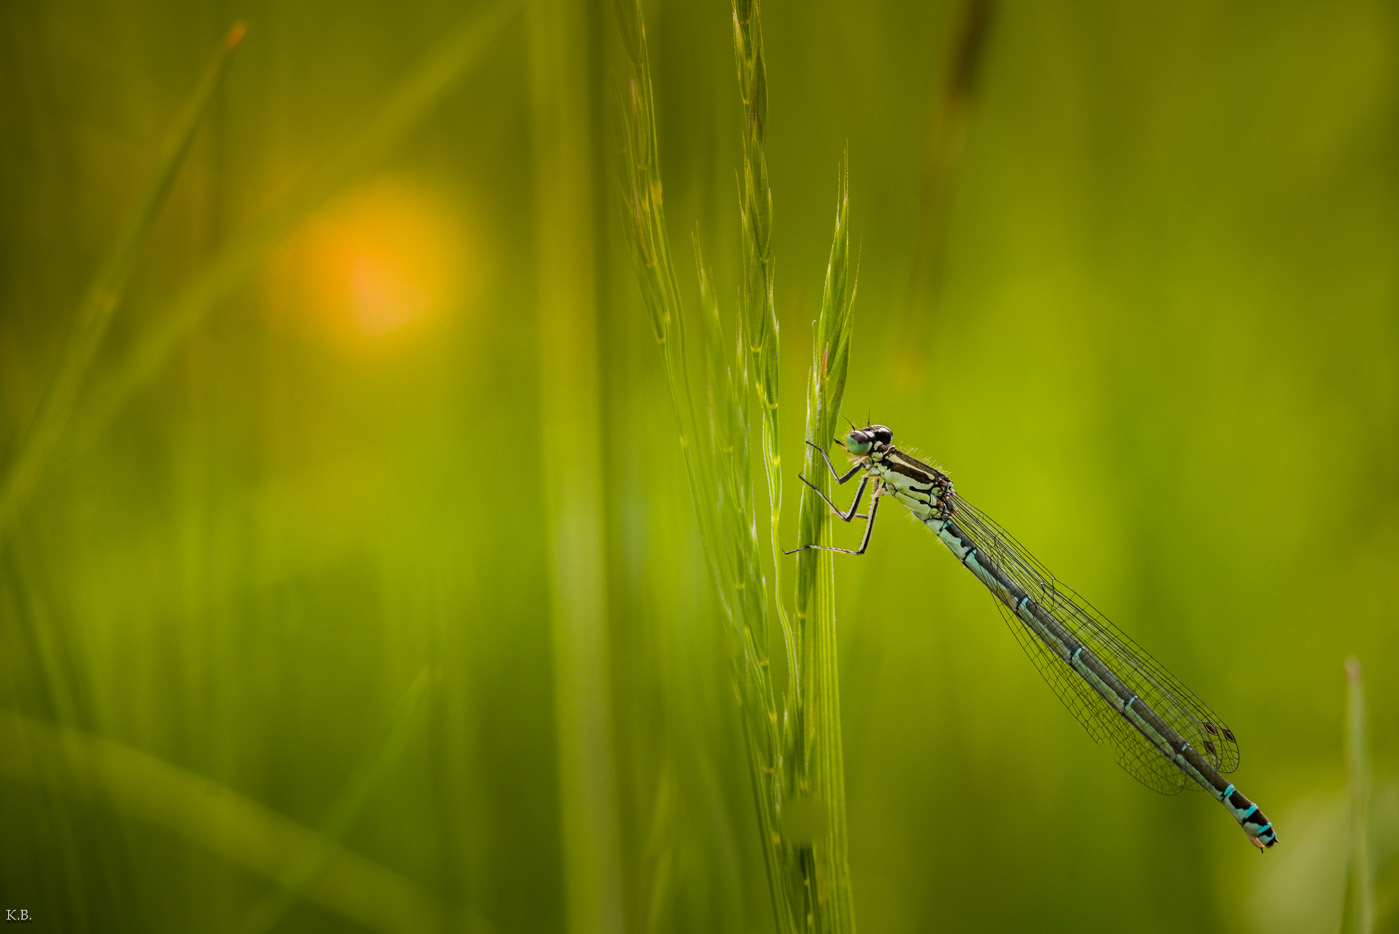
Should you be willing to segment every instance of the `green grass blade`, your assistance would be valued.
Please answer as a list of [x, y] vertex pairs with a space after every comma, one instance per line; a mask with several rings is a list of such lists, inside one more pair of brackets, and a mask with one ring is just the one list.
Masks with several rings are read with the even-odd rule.
[[802, 737], [802, 719], [800, 634], [793, 632], [785, 607], [780, 575], [784, 557], [780, 534], [783, 477], [780, 456], [779, 327], [773, 292], [775, 265], [772, 249], [772, 198], [766, 160], [767, 87], [760, 4], [757, 0], [736, 0], [732, 8], [735, 60], [744, 112], [743, 164], [740, 208], [743, 284], [740, 293], [740, 315], [751, 359], [749, 364], [759, 400], [762, 454], [770, 508], [768, 512], [770, 545], [774, 560], [772, 575], [773, 604], [788, 652], [787, 706], [793, 715], [792, 736]]
[[661, 348], [684, 461], [708, 566], [730, 621], [736, 619], [734, 578], [715, 557], [720, 533], [704, 491], [714, 490], [714, 463], [711, 450], [699, 438], [687, 357], [685, 321], [666, 227], [648, 47], [639, 0], [619, 0], [616, 11], [631, 64], [624, 111], [623, 147], [619, 168], [625, 212], [630, 228], [628, 242], [656, 339]]
[[[799, 630], [807, 636], [805, 677], [810, 737], [809, 768], [807, 772], [814, 881], [818, 888], [812, 901], [817, 910], [815, 931], [854, 932], [855, 921], [849, 864], [838, 682], [838, 660], [834, 610], [834, 568], [831, 552], [807, 549], [798, 555], [794, 608]], [[843, 162], [839, 182], [836, 222], [817, 326], [808, 392], [807, 437], [825, 446], [835, 432], [848, 369], [855, 283], [850, 271], [848, 220], [848, 154]], [[815, 493], [807, 488], [799, 508], [800, 541], [830, 544], [831, 535], [828, 509]], [[829, 490], [829, 472], [819, 454], [808, 446], [804, 475], [817, 480], [824, 490]]]
[[120, 304], [136, 260], [171, 189], [234, 52], [246, 32], [243, 24], [237, 24], [227, 33], [174, 124], [153, 175], [83, 296], [52, 378], [0, 482], [0, 539], [43, 473], [53, 451], [68, 426], [79, 392], [112, 318]]
[[529, 21], [536, 243], [535, 276], [538, 302], [540, 354], [541, 458], [559, 471], [542, 486], [549, 556], [548, 580], [553, 662], [555, 727], [567, 927], [573, 933], [625, 930], [620, 817], [613, 727], [606, 555], [601, 387], [599, 369], [592, 185], [587, 8], [570, 0], [532, 0]]
[[[772, 196], [766, 159], [767, 83], [760, 0], [733, 0], [732, 17], [735, 63], [744, 119], [740, 206], [742, 274], [738, 317], [744, 339], [739, 351], [748, 353], [749, 380], [755, 388], [759, 413], [760, 447], [768, 497], [769, 545], [773, 556], [771, 604], [780, 627], [787, 656], [787, 683], [783, 699], [780, 819], [783, 911], [806, 928], [819, 927], [825, 911], [811, 865], [810, 804], [812, 793], [809, 777], [811, 720], [806, 678], [812, 664], [810, 635], [799, 616], [794, 624], [786, 609], [781, 573], [785, 560], [781, 538], [783, 472], [780, 455], [779, 323], [774, 300], [775, 261], [772, 249]], [[763, 604], [768, 605], [767, 589], [764, 585]]]
[[945, 77], [933, 90], [930, 112], [937, 114], [926, 130], [920, 198], [919, 228], [909, 268], [906, 303], [897, 325], [902, 349], [895, 363], [895, 372], [908, 384], [921, 374], [929, 358], [927, 342], [940, 286], [950, 201], [976, 105], [976, 89], [995, 21], [995, 0], [965, 0]]
[[[281, 880], [295, 867], [298, 854], [316, 851], [322, 844], [322, 836], [223, 785], [181, 769], [123, 744], [71, 728], [52, 725], [11, 711], [0, 711], [0, 747], [10, 752], [0, 758], [0, 779], [44, 786], [87, 803], [110, 807], [120, 814], [152, 824], [214, 852], [233, 863], [270, 880]], [[302, 891], [306, 899], [369, 930], [415, 932], [441, 930], [444, 912], [438, 903], [407, 879], [351, 851], [332, 844], [326, 854], [321, 872]]]
[[1370, 859], [1369, 836], [1370, 817], [1368, 747], [1366, 728], [1366, 709], [1362, 670], [1359, 661], [1353, 657], [1347, 659], [1346, 773], [1349, 808], [1348, 840], [1350, 849], [1348, 863], [1345, 901], [1341, 926], [1341, 934], [1371, 934], [1374, 928], [1373, 874]]
[[99, 433], [136, 390], [154, 376], [222, 299], [308, 216], [327, 202], [342, 187], [371, 168], [428, 115], [431, 110], [523, 10], [523, 0], [499, 0], [471, 12], [357, 123], [354, 133], [264, 215], [234, 236], [184, 288], [111, 376], [94, 391], [90, 417], [84, 419], [78, 436], [84, 441]]
[[[721, 363], [722, 331], [712, 281], [696, 242], [708, 380], [708, 445], [690, 443], [700, 440], [684, 358], [679, 297], [664, 226], [647, 47], [639, 3], [619, 4], [622, 39], [632, 63], [621, 170], [633, 258], [656, 336], [663, 350], [706, 555], [741, 649], [735, 670], [769, 887], [779, 930], [854, 931], [845, 826], [833, 605], [833, 574], [829, 560], [807, 551], [798, 561], [796, 625], [786, 614], [777, 571], [784, 559], [780, 536], [783, 473], [779, 453], [778, 321], [773, 298], [772, 201], [765, 155], [767, 90], [759, 3], [739, 0], [733, 5], [733, 39], [745, 124], [740, 210], [743, 277], [737, 316], [737, 353], [731, 367]], [[808, 424], [833, 426], [848, 368], [850, 321], [847, 178], [842, 173], [838, 220], [825, 291]], [[775, 562], [772, 600], [761, 568], [749, 467], [750, 385], [759, 411], [762, 459], [767, 484], [769, 540]], [[786, 645], [788, 681], [782, 717], [775, 704], [767, 651], [770, 615], [776, 615]], [[820, 522], [804, 499], [802, 529]]]
[[425, 668], [414, 680], [398, 703], [390, 725], [383, 739], [354, 773], [328, 812], [313, 846], [303, 852], [278, 880], [277, 888], [252, 906], [244, 917], [242, 929], [250, 934], [271, 930], [304, 893], [310, 884], [323, 873], [341, 840], [368, 803], [373, 793], [402, 758], [404, 750], [423, 720], [432, 681], [430, 669]]
[[698, 254], [710, 407], [709, 434], [700, 432], [686, 358], [684, 317], [665, 223], [648, 46], [639, 0], [620, 0], [617, 9], [620, 29], [630, 62], [619, 169], [633, 263], [664, 363], [703, 551], [735, 648], [733, 672], [769, 889], [779, 932], [799, 930], [789, 895], [780, 817], [784, 790], [779, 716], [772, 686], [768, 652], [769, 612], [755, 524], [748, 442], [752, 356], [743, 314], [737, 315], [737, 351], [731, 368], [722, 363], [717, 303], [708, 270]]

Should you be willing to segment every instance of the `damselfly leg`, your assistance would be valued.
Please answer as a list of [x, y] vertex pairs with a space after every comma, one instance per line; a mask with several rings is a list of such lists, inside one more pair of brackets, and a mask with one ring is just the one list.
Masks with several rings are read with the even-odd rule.
[[808, 439], [805, 443], [819, 452], [825, 461], [833, 477], [837, 483], [843, 485], [853, 477], [864, 469], [863, 465], [858, 463], [851, 468], [848, 472], [841, 476], [830, 460], [826, 451]]
[[[853, 555], [861, 555], [865, 553], [870, 539], [879, 501], [879, 488], [872, 494], [870, 511], [867, 516], [856, 511], [870, 481], [870, 476], [867, 472], [862, 477], [851, 506], [848, 511], [841, 511], [820, 488], [799, 473], [799, 479], [815, 491], [837, 517], [848, 523], [854, 518], [866, 519], [866, 528], [860, 547], [856, 550], [813, 544], [804, 545], [783, 553], [789, 555], [805, 550], [822, 550]], [[862, 466], [858, 464], [843, 476], [839, 474], [823, 449], [808, 440], [807, 444], [820, 452], [837, 484], [844, 484], [862, 471]]]

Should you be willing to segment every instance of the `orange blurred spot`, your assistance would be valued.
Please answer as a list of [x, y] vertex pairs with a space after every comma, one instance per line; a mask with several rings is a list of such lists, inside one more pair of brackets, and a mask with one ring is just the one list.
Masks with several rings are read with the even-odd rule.
[[312, 325], [327, 336], [356, 343], [373, 342], [411, 332], [433, 316], [461, 307], [477, 265], [459, 219], [446, 195], [400, 179], [382, 179], [350, 191], [307, 222], [288, 245], [274, 273], [275, 305]]

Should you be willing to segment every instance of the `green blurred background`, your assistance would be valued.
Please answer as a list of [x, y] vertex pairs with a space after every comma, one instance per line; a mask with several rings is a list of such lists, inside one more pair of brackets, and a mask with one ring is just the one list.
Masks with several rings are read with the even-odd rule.
[[[773, 929], [719, 612], [705, 573], [662, 366], [628, 261], [612, 167], [619, 52], [611, 3], [513, 9], [476, 52], [459, 52], [420, 113], [393, 102], [396, 89], [473, 8], [444, 3], [119, 2], [0, 5], [0, 451], [12, 465], [60, 358], [84, 292], [156, 168], [170, 127], [230, 24], [249, 24], [35, 487], [0, 531], [0, 908], [26, 909], [43, 931], [565, 930], [567, 877], [594, 878], [618, 931], [767, 931]], [[1371, 828], [1380, 928], [1399, 929], [1399, 608], [1399, 11], [1393, 3], [1003, 4], [990, 19], [969, 100], [948, 99], [964, 5], [769, 1], [764, 9], [787, 464], [800, 464], [806, 362], [830, 238], [839, 155], [850, 146], [853, 231], [863, 253], [846, 415], [885, 423], [1206, 699], [1242, 737], [1238, 783], [1276, 822], [1281, 844], [1260, 858], [1224, 811], [1201, 795], [1159, 798], [1114, 767], [1041, 683], [980, 586], [918, 525], [888, 514], [865, 558], [837, 564], [846, 783], [856, 912], [864, 931], [1328, 931], [1339, 925], [1346, 867], [1343, 658], [1355, 653], [1366, 669], [1373, 776]], [[647, 6], [669, 222], [693, 308], [689, 231], [699, 229], [729, 310], [737, 283], [740, 127], [727, 5]], [[233, 243], [244, 256], [165, 353], [150, 349]], [[577, 654], [557, 605], [578, 587], [597, 603]], [[577, 69], [556, 119], [546, 72], [562, 47]], [[601, 824], [568, 844], [568, 808], [581, 797]], [[580, 797], [567, 753], [569, 731], [591, 751]], [[596, 560], [578, 562], [555, 537], [572, 528]], [[564, 160], [540, 160], [540, 141], [560, 127]], [[789, 477], [786, 524], [795, 536], [795, 476]], [[400, 130], [366, 130], [386, 106]], [[550, 343], [560, 323], [583, 340]]]

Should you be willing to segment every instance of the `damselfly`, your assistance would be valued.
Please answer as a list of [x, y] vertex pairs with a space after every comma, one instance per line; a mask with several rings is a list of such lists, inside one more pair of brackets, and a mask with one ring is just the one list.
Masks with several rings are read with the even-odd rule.
[[[811, 548], [860, 555], [868, 546], [880, 499], [891, 494], [921, 520], [995, 596], [1003, 616], [1041, 674], [1095, 741], [1112, 745], [1120, 766], [1146, 786], [1164, 794], [1176, 794], [1191, 781], [1223, 804], [1259, 850], [1278, 842], [1273, 826], [1260, 809], [1221, 776], [1236, 769], [1240, 751], [1234, 734], [1201, 700], [1083, 598], [1060, 583], [1005, 530], [954, 492], [953, 483], [944, 473], [894, 448], [889, 427], [873, 425], [851, 431], [842, 445], [855, 461], [853, 468], [841, 476], [823, 450], [817, 446], [839, 485], [862, 474], [851, 508], [843, 513], [812, 482], [801, 476], [842, 520], [866, 519], [864, 535], [858, 550], [807, 544], [788, 554]], [[856, 512], [871, 480], [874, 485], [868, 516]]]

